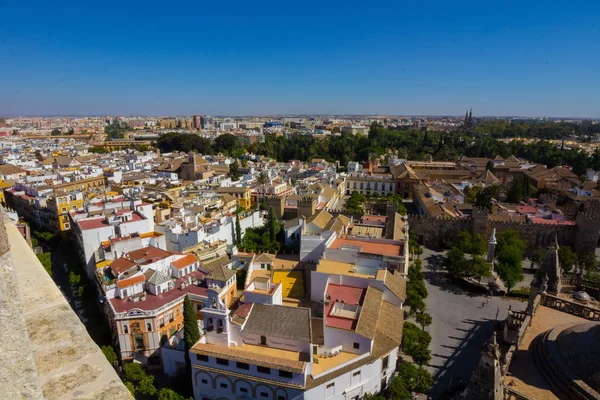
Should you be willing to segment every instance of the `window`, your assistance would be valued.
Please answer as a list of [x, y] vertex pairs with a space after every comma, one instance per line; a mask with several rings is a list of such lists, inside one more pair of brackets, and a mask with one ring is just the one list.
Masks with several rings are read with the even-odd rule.
[[165, 324], [164, 322], [164, 318], [160, 318], [159, 321], [159, 327], [162, 328], [163, 328]]
[[228, 366], [229, 364], [228, 360], [219, 358], [218, 359], [217, 357], [216, 362], [219, 365]]
[[204, 355], [196, 354], [196, 358], [198, 362], [199, 361], [208, 362], [209, 361], [209, 357], [206, 355]]
[[201, 379], [201, 383], [204, 384], [208, 384], [208, 381], [205, 379]]
[[266, 336], [261, 336], [261, 345], [267, 346], [265, 345], [267, 345]]
[[202, 309], [202, 306], [203, 305], [199, 304], [197, 306], [197, 310], [199, 313]]
[[382, 370], [386, 370], [388, 368], [389, 364], [389, 356], [387, 356], [383, 358], [382, 365]]
[[125, 325], [123, 325], [123, 332], [126, 334], [130, 333], [128, 331], [128, 327], [125, 323]]
[[353, 343], [353, 348], [356, 349], [360, 349], [360, 343], [356, 342]]
[[240, 390], [241, 393], [248, 393], [248, 389], [247, 388], [241, 387]]
[[354, 377], [360, 376], [361, 372], [359, 371], [355, 372], [351, 375]]
[[152, 327], [151, 323], [147, 323], [147, 330], [148, 332], [152, 331]]
[[169, 321], [171, 324], [174, 320], [174, 319], [172, 311], [168, 316], [169, 316]]
[[259, 373], [266, 374], [270, 374], [270, 368], [259, 366], [257, 366], [257, 370]]
[[220, 386], [221, 388], [226, 389], [228, 388], [227, 384], [225, 383], [221, 383]]
[[249, 370], [249, 364], [241, 362], [237, 362], [236, 364], [237, 368], [247, 370]]
[[123, 289], [122, 293], [123, 297], [122, 295], [123, 298], [127, 297], [127, 289]]
[[293, 376], [292, 372], [287, 371], [279, 370], [279, 376], [285, 378], [290, 378], [290, 380]]

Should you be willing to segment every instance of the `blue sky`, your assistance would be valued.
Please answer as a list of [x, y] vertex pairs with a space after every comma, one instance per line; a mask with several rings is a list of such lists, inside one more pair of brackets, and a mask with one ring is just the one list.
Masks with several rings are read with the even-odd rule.
[[60, 1], [0, 0], [0, 115], [47, 114], [141, 115], [196, 114], [231, 115], [294, 113], [459, 115], [472, 106], [475, 115], [569, 116], [600, 117], [600, 2], [596, 1], [420, 1], [246, 1], [242, 2], [164, 1]]

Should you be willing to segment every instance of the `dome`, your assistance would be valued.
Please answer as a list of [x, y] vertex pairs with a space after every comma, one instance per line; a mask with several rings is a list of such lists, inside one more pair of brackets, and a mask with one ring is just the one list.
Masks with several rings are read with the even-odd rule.
[[556, 339], [557, 347], [561, 357], [571, 371], [575, 374], [596, 392], [600, 392], [600, 323], [596, 322], [590, 322], [574, 325], [563, 330]]

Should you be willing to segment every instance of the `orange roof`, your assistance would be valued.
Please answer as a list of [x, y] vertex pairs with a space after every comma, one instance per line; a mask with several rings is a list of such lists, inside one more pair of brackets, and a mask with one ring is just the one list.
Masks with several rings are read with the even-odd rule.
[[110, 265], [110, 269], [117, 275], [121, 273], [123, 273], [132, 268], [136, 265], [135, 263], [123, 257], [120, 257], [112, 262]]
[[139, 263], [144, 263], [150, 261], [156, 261], [165, 258], [173, 254], [169, 252], [153, 246], [148, 246], [143, 248], [131, 251], [128, 254], [129, 258]]
[[175, 268], [180, 269], [181, 269], [187, 266], [196, 262], [198, 262], [198, 258], [192, 254], [189, 254], [185, 256], [176, 260], [171, 263]]
[[121, 280], [117, 282], [118, 287], [122, 289], [129, 286], [136, 284], [141, 283], [145, 281], [145, 279], [144, 275], [139, 275], [130, 278]]
[[351, 246], [360, 247], [360, 251], [364, 253], [381, 255], [398, 256], [402, 255], [402, 245], [398, 244], [383, 243], [364, 241], [357, 239], [338, 238], [331, 244], [330, 248], [335, 249]]

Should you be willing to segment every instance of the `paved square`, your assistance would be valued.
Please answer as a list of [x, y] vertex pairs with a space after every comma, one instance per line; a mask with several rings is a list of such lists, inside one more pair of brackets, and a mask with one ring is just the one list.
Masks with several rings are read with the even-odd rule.
[[527, 302], [515, 300], [508, 300], [496, 297], [490, 298], [488, 303], [484, 304], [486, 300], [485, 296], [471, 293], [449, 281], [446, 277], [445, 272], [435, 272], [443, 261], [444, 253], [425, 249], [421, 257], [423, 261], [423, 271], [426, 277], [426, 285], [429, 294], [426, 300], [427, 312], [434, 318], [431, 326], [427, 328], [432, 337], [431, 349], [432, 357], [430, 364], [427, 368], [433, 375], [435, 382], [430, 394], [434, 400], [449, 386], [456, 383], [461, 379], [465, 381], [469, 379], [480, 358], [482, 346], [490, 337], [497, 312], [500, 320], [506, 318], [509, 306], [517, 310], [525, 310]]

